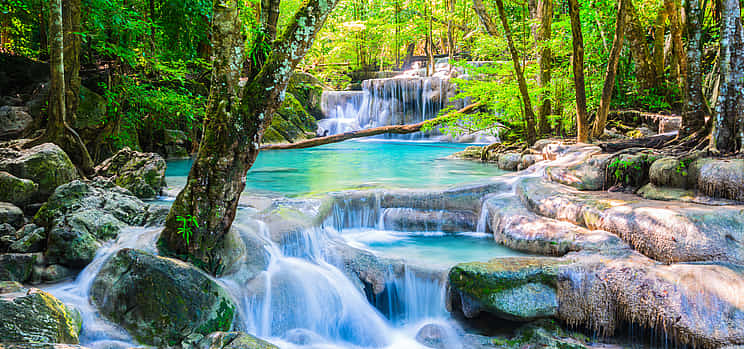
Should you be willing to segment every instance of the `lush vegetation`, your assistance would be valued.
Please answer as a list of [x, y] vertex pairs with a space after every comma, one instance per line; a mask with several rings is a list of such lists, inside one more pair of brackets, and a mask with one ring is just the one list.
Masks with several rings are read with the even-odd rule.
[[[728, 2], [696, 1], [684, 5], [678, 0], [637, 1], [585, 0], [478, 1], [486, 12], [475, 11], [473, 0], [340, 0], [297, 69], [314, 74], [329, 85], [343, 90], [376, 72], [408, 69], [415, 63], [428, 68], [437, 58], [448, 58], [468, 73], [468, 79], [455, 79], [464, 97], [485, 105], [475, 114], [453, 116], [447, 123], [449, 132], [458, 133], [504, 125], [504, 140], [530, 139], [529, 129], [538, 128], [538, 136], [576, 136], [577, 112], [585, 108], [577, 103], [577, 90], [585, 91], [589, 122], [593, 121], [601, 102], [606, 80], [611, 77], [609, 109], [637, 109], [654, 112], [684, 114], [688, 71], [692, 71], [689, 50], [698, 50], [704, 105], [698, 104], [707, 116], [713, 113], [720, 97], [722, 28], [731, 19], [726, 17]], [[80, 53], [84, 85], [104, 96], [108, 104], [108, 140], [117, 147], [130, 146], [137, 147], [156, 130], [174, 128], [184, 131], [197, 143], [209, 93], [212, 45], [213, 2], [201, 0], [156, 1], [152, 0], [85, 0], [81, 2]], [[11, 0], [0, 3], [0, 51], [44, 61], [49, 58], [48, 22], [49, 0]], [[244, 72], [261, 65], [270, 52], [260, 13], [270, 0], [238, 0], [245, 50]], [[572, 65], [576, 43], [573, 35], [579, 28], [582, 37], [584, 89], [577, 89]], [[300, 0], [284, 0], [279, 3], [278, 28], [285, 28], [302, 4]], [[608, 75], [614, 45], [619, 44], [615, 71]], [[625, 3], [621, 41], [617, 42], [621, 3]], [[687, 19], [694, 9], [700, 11], [699, 24]], [[577, 6], [576, 28], [570, 15], [573, 2]], [[524, 75], [527, 92], [520, 91], [519, 76]], [[478, 67], [469, 66], [465, 61], [490, 61]], [[535, 125], [530, 124], [528, 110], [537, 114]], [[490, 17], [493, 28], [484, 27], [484, 17]], [[539, 13], [546, 5], [550, 14]], [[700, 42], [689, 44], [700, 34]], [[504, 16], [496, 10], [503, 6]]]

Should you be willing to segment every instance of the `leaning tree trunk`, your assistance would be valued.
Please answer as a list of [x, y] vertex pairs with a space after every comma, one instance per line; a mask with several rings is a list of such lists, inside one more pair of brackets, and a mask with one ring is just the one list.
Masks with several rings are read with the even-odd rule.
[[584, 48], [579, 9], [579, 5], [577, 0], [569, 0], [569, 10], [572, 32], [573, 60], [572, 64], [573, 68], [576, 97], [577, 131], [577, 138], [578, 142], [584, 142], [588, 141], [589, 135], [589, 129], [586, 105], [586, 100], [584, 74]]
[[[528, 144], [533, 144], [537, 137], [535, 127], [535, 117], [522, 67], [520, 61], [519, 55], [513, 42], [511, 30], [507, 19], [502, 0], [496, 0], [499, 15], [504, 31], [504, 35], [510, 52], [514, 67], [516, 77], [521, 95], [524, 102], [524, 112], [526, 127], [526, 140]], [[482, 0], [473, 0], [474, 4], [474, 9], [489, 34], [494, 37], [498, 35], [495, 24], [492, 21], [486, 10]]]
[[309, 0], [298, 12], [283, 34], [274, 44], [264, 65], [249, 76], [246, 85], [242, 88], [238, 85], [243, 58], [241, 49], [243, 45], [239, 15], [235, 2], [215, 6], [213, 24], [213, 64], [212, 87], [204, 129], [204, 135], [185, 187], [179, 194], [173, 204], [158, 242], [161, 253], [188, 261], [215, 275], [221, 274], [238, 257], [233, 245], [235, 236], [229, 233], [245, 183], [247, 172], [256, 159], [264, 130], [270, 124], [273, 115], [283, 99], [286, 87], [294, 69], [310, 48], [315, 36], [338, 1]]
[[605, 75], [603, 88], [598, 110], [592, 133], [592, 138], [599, 138], [604, 132], [615, 83], [616, 73], [621, 51], [624, 43], [624, 33], [626, 17], [625, 8], [627, 0], [619, 0], [618, 5], [618, 10], [616, 18], [615, 32], [612, 45], [609, 56]]
[[706, 105], [704, 99], [702, 87], [703, 72], [702, 69], [702, 50], [701, 15], [700, 0], [687, 0], [687, 21], [686, 30], [688, 43], [687, 54], [687, 76], [685, 88], [685, 102], [681, 127], [679, 133], [679, 137], [683, 138], [691, 135], [705, 126]]
[[[665, 0], [665, 7], [669, 18], [673, 52], [677, 65], [678, 85], [682, 87], [683, 90], [686, 82], [687, 74], [687, 58], [684, 49], [682, 26], [681, 24], [679, 7], [677, 1], [679, 0]], [[683, 91], [683, 95], [687, 94]]]
[[720, 79], [719, 92], [715, 115], [711, 146], [713, 150], [722, 153], [732, 153], [738, 150], [737, 139], [741, 139], [742, 135], [738, 134], [737, 123], [744, 118], [744, 96], [742, 90], [744, 75], [744, 56], [740, 5], [739, 0], [723, 0], [720, 47]]
[[[539, 67], [539, 71], [537, 75], [537, 83], [541, 90], [540, 97], [540, 104], [538, 107], [538, 129], [541, 134], [550, 134], [550, 127], [548, 121], [548, 116], [552, 113], [550, 92], [548, 88], [551, 79], [552, 59], [552, 53], [550, 45], [552, 30], [553, 4], [553, 0], [537, 0], [536, 4], [532, 5], [533, 17], [536, 21], [532, 28], [533, 35], [538, 49], [537, 62]], [[534, 3], [534, 0], [529, 3]]]

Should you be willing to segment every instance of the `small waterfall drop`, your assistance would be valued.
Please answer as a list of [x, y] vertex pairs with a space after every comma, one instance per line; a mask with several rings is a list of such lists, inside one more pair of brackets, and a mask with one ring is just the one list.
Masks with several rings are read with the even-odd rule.
[[[430, 77], [421, 77], [402, 76], [393, 78], [364, 80], [362, 84], [362, 91], [325, 91], [322, 96], [321, 109], [326, 117], [318, 122], [320, 135], [330, 135], [380, 126], [412, 124], [431, 119], [437, 116], [440, 110], [449, 105], [461, 107], [463, 102], [453, 99], [456, 92], [455, 86], [445, 77], [436, 76]], [[438, 131], [433, 130], [426, 133], [416, 133], [408, 135], [386, 136], [410, 140], [439, 135]]]

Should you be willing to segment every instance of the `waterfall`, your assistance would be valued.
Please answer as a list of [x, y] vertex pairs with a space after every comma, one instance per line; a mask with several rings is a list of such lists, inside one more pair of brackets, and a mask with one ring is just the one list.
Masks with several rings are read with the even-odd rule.
[[[437, 116], [440, 110], [449, 105], [461, 107], [463, 102], [452, 99], [456, 92], [454, 84], [450, 83], [448, 78], [440, 77], [395, 77], [397, 78], [364, 80], [362, 85], [363, 91], [325, 91], [322, 96], [321, 107], [325, 117], [318, 122], [319, 127], [318, 134], [323, 135], [328, 135], [381, 126], [411, 124], [431, 119]], [[440, 134], [435, 130], [425, 133], [418, 133], [407, 135], [387, 136], [405, 139], [419, 139]]]

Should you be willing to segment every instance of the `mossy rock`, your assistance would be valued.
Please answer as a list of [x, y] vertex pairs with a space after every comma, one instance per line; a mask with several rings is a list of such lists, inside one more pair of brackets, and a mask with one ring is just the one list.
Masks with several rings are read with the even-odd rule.
[[46, 292], [36, 289], [32, 289], [27, 292], [20, 292], [8, 293], [0, 295], [0, 338], [0, 342], [21, 343], [56, 343], [77, 344], [79, 341], [78, 337], [82, 326], [82, 321], [78, 312], [66, 306], [60, 301]]
[[519, 320], [524, 321], [538, 318], [554, 316], [557, 312], [558, 306], [555, 290], [557, 271], [557, 267], [567, 262], [554, 258], [525, 257], [495, 259], [486, 263], [478, 262], [458, 264], [449, 271], [449, 280], [451, 287], [457, 292], [464, 314], [469, 317], [475, 316], [481, 311], [485, 311], [508, 320]]
[[651, 165], [649, 171], [650, 182], [659, 187], [668, 187], [685, 189], [690, 188], [695, 184], [690, 182], [690, 171], [689, 166], [691, 162], [690, 160], [680, 159], [673, 157], [666, 157], [654, 161]]
[[34, 266], [38, 263], [36, 262], [43, 258], [41, 254], [11, 253], [4, 254], [0, 254], [0, 280], [14, 281], [21, 282], [26, 282], [30, 280], [34, 271]]
[[0, 224], [6, 223], [16, 228], [20, 228], [24, 222], [24, 216], [22, 210], [16, 206], [10, 203], [4, 202], [0, 202]]
[[321, 100], [324, 89], [330, 89], [325, 86], [314, 76], [308, 73], [297, 71], [295, 71], [290, 79], [287, 89], [287, 92], [293, 95], [300, 103], [309, 114], [316, 118], [323, 118], [323, 113], [321, 109]]
[[[307, 139], [308, 134], [314, 134], [317, 129], [317, 123], [315, 119], [291, 93], [286, 93], [285, 99], [275, 114], [272, 119], [271, 128], [274, 132], [268, 135], [264, 135], [263, 139], [264, 143], [281, 142], [294, 142], [300, 140]], [[281, 139], [276, 138], [276, 134], [280, 135]]]
[[656, 156], [646, 153], [640, 153], [636, 154], [621, 154], [608, 160], [607, 165], [607, 183], [617, 184], [628, 187], [638, 188], [650, 182], [649, 173], [651, 165], [657, 160]]
[[0, 170], [6, 171], [16, 177], [30, 180], [38, 184], [38, 195], [37, 199], [41, 200], [47, 197], [59, 186], [80, 178], [75, 167], [66, 153], [56, 145], [51, 143], [46, 143], [22, 151], [18, 151], [7, 149], [0, 150], [0, 158], [4, 158], [0, 163]]
[[108, 178], [117, 185], [128, 190], [137, 197], [146, 199], [150, 199], [154, 198], [160, 194], [162, 189], [165, 185], [165, 176], [166, 162], [160, 155], [153, 153], [145, 153], [132, 150], [128, 148], [124, 148], [110, 158], [103, 161], [95, 170], [97, 175]]
[[225, 290], [202, 271], [182, 261], [153, 255], [148, 253], [131, 249], [123, 249], [118, 252], [105, 263], [95, 278], [91, 290], [91, 300], [104, 316], [128, 330], [139, 342], [157, 346], [171, 346], [179, 344], [194, 333], [205, 336], [214, 332], [230, 330], [236, 310], [236, 305]]
[[0, 201], [10, 202], [16, 205], [23, 206], [32, 202], [32, 199], [40, 187], [31, 180], [19, 178], [5, 171], [0, 171], [0, 188], [4, 188], [0, 193]]
[[89, 129], [97, 129], [102, 127], [106, 120], [107, 104], [106, 99], [100, 95], [83, 86], [80, 89], [79, 103], [73, 126], [76, 130]]

